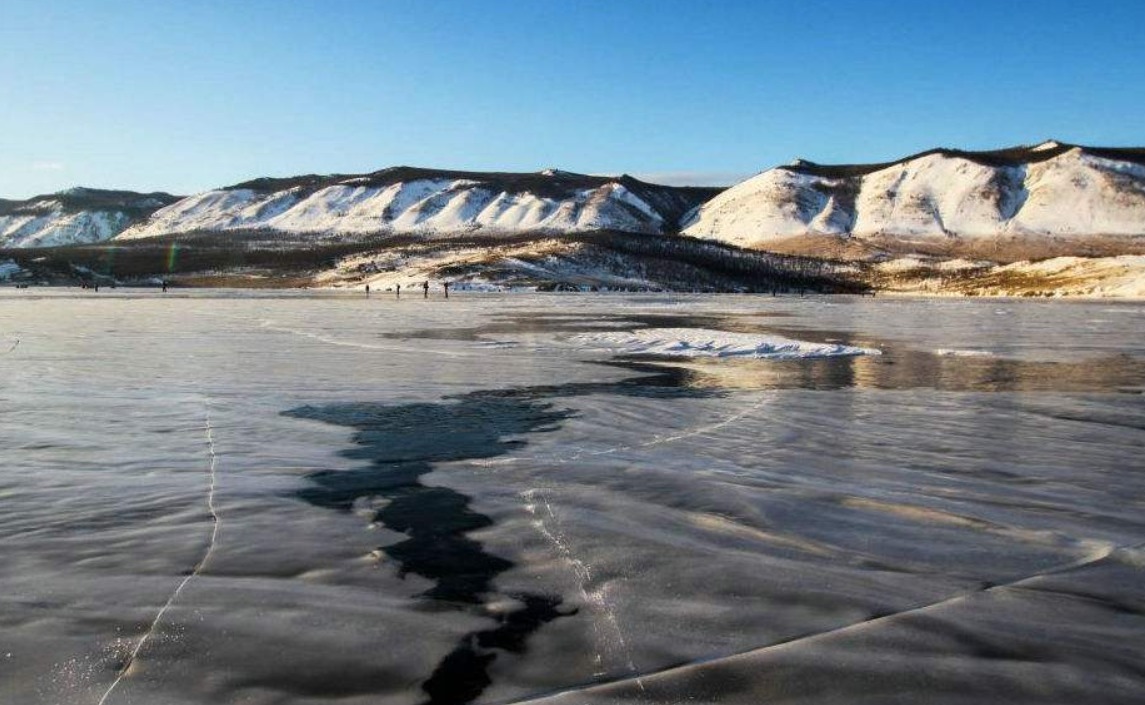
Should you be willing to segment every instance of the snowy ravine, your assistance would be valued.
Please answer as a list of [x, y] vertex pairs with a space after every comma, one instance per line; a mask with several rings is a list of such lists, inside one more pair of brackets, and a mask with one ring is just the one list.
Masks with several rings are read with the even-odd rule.
[[141, 221], [158, 209], [179, 199], [166, 193], [143, 194], [127, 191], [112, 191], [82, 188], [74, 188], [54, 194], [39, 196], [23, 201], [0, 200], [0, 247], [46, 247], [101, 242], [110, 239], [134, 223]]
[[900, 241], [919, 243], [1015, 237], [1077, 241], [1102, 237], [1145, 238], [1145, 150], [1088, 148], [1051, 141], [1036, 146], [986, 152], [933, 150], [888, 164], [827, 166], [801, 160], [766, 171], [731, 188], [689, 214], [682, 226], [684, 234], [752, 247], [766, 247], [777, 242], [811, 236], [836, 236], [841, 239]]
[[119, 238], [132, 239], [193, 231], [269, 230], [287, 233], [342, 234], [412, 233], [425, 234], [453, 234], [477, 231], [504, 234], [523, 232], [578, 232], [604, 229], [643, 233], [673, 233], [682, 215], [716, 193], [717, 189], [679, 188], [648, 184], [629, 177], [598, 177], [551, 170], [538, 173], [476, 173], [395, 167], [364, 175], [307, 176], [285, 179], [260, 179], [191, 196], [155, 213], [148, 221], [125, 231]]

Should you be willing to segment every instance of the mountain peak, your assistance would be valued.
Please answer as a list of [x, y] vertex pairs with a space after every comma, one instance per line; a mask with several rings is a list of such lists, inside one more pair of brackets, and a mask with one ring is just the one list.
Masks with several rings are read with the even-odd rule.
[[1036, 152], [1054, 150], [1059, 149], [1066, 145], [1056, 140], [1050, 139], [1037, 144], [1030, 149]]

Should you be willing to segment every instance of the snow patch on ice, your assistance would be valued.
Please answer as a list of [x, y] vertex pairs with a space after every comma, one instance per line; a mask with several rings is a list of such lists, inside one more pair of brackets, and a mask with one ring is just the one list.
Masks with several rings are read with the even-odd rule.
[[693, 328], [663, 328], [618, 332], [587, 333], [574, 336], [572, 340], [587, 346], [606, 349], [622, 354], [660, 355], [684, 357], [731, 357], [761, 359], [797, 359], [881, 354], [878, 350], [831, 343], [816, 343], [796, 340], [774, 335], [762, 335]]

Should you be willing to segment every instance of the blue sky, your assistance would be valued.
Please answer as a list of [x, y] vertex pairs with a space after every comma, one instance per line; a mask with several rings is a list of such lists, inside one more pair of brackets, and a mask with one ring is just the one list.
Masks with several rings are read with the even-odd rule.
[[189, 193], [262, 175], [369, 171], [396, 164], [489, 170], [536, 170], [551, 166], [590, 173], [628, 173], [674, 181], [727, 181], [800, 157], [831, 163], [887, 160], [935, 146], [986, 149], [1053, 138], [1093, 145], [1141, 146], [1145, 100], [1145, 2], [833, 0], [612, 1], [250, 0], [107, 0], [101, 1], [3, 0], [0, 33], [0, 197], [24, 197], [77, 185]]

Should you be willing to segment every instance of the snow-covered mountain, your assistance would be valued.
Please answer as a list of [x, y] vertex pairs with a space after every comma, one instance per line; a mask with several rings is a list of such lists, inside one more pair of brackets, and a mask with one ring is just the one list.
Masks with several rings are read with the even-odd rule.
[[43, 247], [98, 242], [110, 239], [132, 224], [142, 221], [158, 209], [177, 201], [178, 197], [163, 193], [144, 194], [127, 191], [115, 191], [81, 188], [73, 188], [59, 193], [34, 197], [24, 201], [0, 200], [0, 247]]
[[635, 233], [682, 234], [738, 245], [791, 253], [851, 257], [906, 250], [936, 256], [970, 256], [1002, 261], [1062, 255], [1145, 254], [1145, 149], [1083, 147], [1051, 141], [1036, 146], [986, 152], [937, 149], [884, 164], [828, 166], [802, 161], [773, 168], [726, 190], [659, 186], [628, 177], [591, 176], [554, 170], [532, 173], [485, 173], [396, 167], [367, 174], [258, 179], [180, 199], [169, 195], [75, 189], [22, 202], [0, 201], [0, 246], [19, 247], [97, 242], [114, 237], [124, 240], [193, 233], [223, 236], [222, 247], [239, 235], [299, 235], [293, 246], [307, 249], [314, 238], [398, 234], [448, 236], [580, 233], [601, 230]]
[[717, 193], [718, 189], [668, 187], [645, 183], [628, 176], [604, 177], [549, 170], [537, 173], [479, 173], [396, 167], [364, 175], [305, 176], [285, 179], [263, 178], [191, 196], [159, 210], [147, 220], [120, 234], [122, 240], [198, 231], [266, 230], [300, 234], [365, 234], [388, 233], [453, 234], [475, 231], [494, 233], [541, 232], [577, 232], [604, 229], [642, 233], [675, 233], [682, 215]]
[[831, 167], [801, 160], [766, 171], [727, 190], [684, 217], [683, 234], [752, 247], [762, 247], [812, 236], [925, 244], [955, 240], [970, 241], [1004, 237], [1082, 241], [1094, 237], [1145, 238], [1145, 149], [1090, 148], [1049, 141], [1036, 146], [986, 152], [936, 149], [890, 163]]

